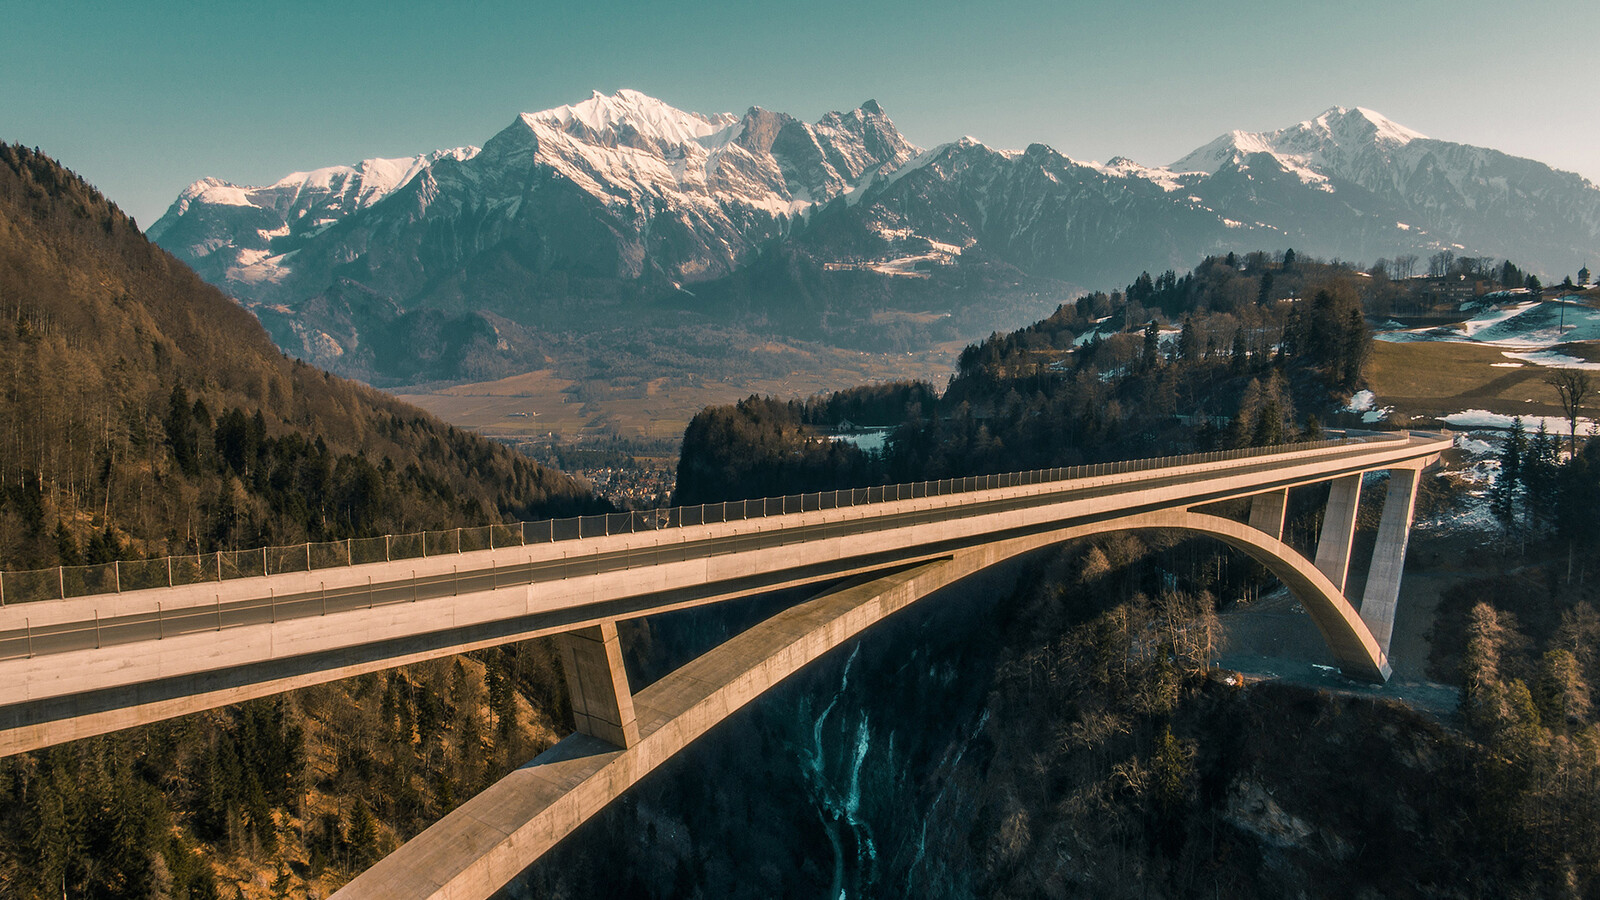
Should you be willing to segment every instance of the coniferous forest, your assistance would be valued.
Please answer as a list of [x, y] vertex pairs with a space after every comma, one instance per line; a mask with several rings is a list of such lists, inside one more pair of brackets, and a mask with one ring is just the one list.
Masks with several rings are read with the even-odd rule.
[[[751, 397], [733, 406], [708, 408], [695, 417], [685, 434], [679, 470], [678, 501], [688, 503], [1059, 466], [1224, 448], [1271, 445], [1319, 434], [1326, 417], [1358, 387], [1370, 339], [1358, 277], [1348, 267], [1295, 258], [1291, 250], [1286, 260], [1261, 253], [1208, 258], [1189, 275], [1142, 276], [1122, 292], [1088, 294], [1032, 326], [968, 346], [943, 392], [923, 383], [867, 386], [796, 402]], [[883, 453], [873, 455], [825, 435], [842, 422], [892, 429]]]

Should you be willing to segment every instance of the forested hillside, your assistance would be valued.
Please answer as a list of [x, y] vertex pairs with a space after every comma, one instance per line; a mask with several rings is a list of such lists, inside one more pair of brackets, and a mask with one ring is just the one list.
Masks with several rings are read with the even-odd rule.
[[589, 509], [593, 504], [576, 482], [371, 389], [290, 360], [274, 347], [254, 317], [143, 237], [136, 225], [89, 185], [45, 156], [16, 145], [0, 147], [0, 394], [0, 565], [15, 568], [74, 562], [86, 551], [100, 562], [118, 555], [160, 555], [473, 524]]
[[[686, 430], [679, 471], [678, 502], [692, 503], [883, 482], [920, 480], [1283, 442], [1313, 434], [1360, 385], [1370, 340], [1362, 303], [1375, 301], [1389, 285], [1343, 265], [1296, 258], [1292, 250], [1278, 257], [1263, 253], [1206, 258], [1191, 274], [1141, 275], [1122, 292], [1087, 294], [1034, 325], [969, 346], [942, 395], [926, 384], [871, 385], [799, 402], [752, 397], [733, 406], [710, 408], [697, 415]], [[893, 429], [881, 454], [868, 454], [849, 442], [828, 440], [827, 432], [844, 422]]]
[[[133, 222], [80, 178], [34, 150], [0, 145], [0, 526], [0, 567], [15, 569], [459, 526], [598, 510], [599, 505], [573, 480], [380, 393], [283, 357], [252, 316], [143, 237]], [[0, 760], [0, 897], [263, 898], [323, 896], [383, 853], [554, 740], [568, 726], [564, 683], [548, 642], [534, 642], [329, 685]]]

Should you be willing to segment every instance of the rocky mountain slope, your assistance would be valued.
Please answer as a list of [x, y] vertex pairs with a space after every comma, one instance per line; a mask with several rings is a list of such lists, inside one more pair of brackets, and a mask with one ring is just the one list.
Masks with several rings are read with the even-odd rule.
[[1571, 272], [1600, 252], [1600, 188], [1575, 175], [1486, 149], [1429, 139], [1368, 110], [1337, 108], [1277, 133], [1230, 132], [1168, 167], [1075, 161], [1040, 143], [1021, 151], [996, 150], [968, 137], [924, 152], [907, 141], [876, 102], [808, 124], [766, 109], [701, 116], [627, 90], [518, 118], [482, 146], [291, 176], [268, 188], [240, 188], [207, 179], [188, 188], [149, 233], [156, 241], [255, 309], [281, 346], [312, 361], [373, 380], [476, 377], [545, 360], [557, 335], [622, 327], [633, 333], [703, 321], [732, 322], [755, 331], [876, 349], [885, 322], [914, 314], [946, 321], [941, 338], [969, 338], [1034, 317], [1069, 285], [1105, 284], [1129, 271], [1185, 267], [1206, 254], [1267, 245], [1353, 260], [1434, 252], [1511, 257], [1532, 271]]

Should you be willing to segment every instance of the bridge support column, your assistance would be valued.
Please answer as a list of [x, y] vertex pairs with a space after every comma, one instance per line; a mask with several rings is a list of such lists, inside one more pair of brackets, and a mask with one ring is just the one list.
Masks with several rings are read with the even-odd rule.
[[1360, 494], [1362, 473], [1337, 478], [1332, 481], [1316, 553], [1315, 565], [1333, 584], [1342, 595], [1345, 590]]
[[1360, 614], [1379, 646], [1387, 654], [1389, 650], [1404, 562], [1420, 476], [1421, 468], [1396, 468], [1390, 470], [1387, 495], [1380, 521], [1375, 548], [1360, 608]]
[[1250, 526], [1269, 535], [1276, 540], [1282, 540], [1285, 522], [1288, 490], [1286, 488], [1255, 495], [1252, 498], [1249, 520]]
[[563, 633], [558, 639], [572, 703], [576, 730], [622, 748], [632, 747], [640, 741], [632, 696], [623, 664], [617, 629], [613, 621], [598, 625]]

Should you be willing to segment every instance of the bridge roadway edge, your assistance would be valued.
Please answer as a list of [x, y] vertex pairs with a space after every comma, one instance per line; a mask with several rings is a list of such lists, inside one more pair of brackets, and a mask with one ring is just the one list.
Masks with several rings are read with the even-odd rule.
[[[185, 585], [0, 606], [0, 631], [17, 631], [27, 617], [35, 628], [55, 623], [153, 613], [160, 602], [168, 613], [212, 608], [219, 592], [248, 592], [265, 602], [270, 583], [281, 601], [293, 595], [310, 595], [325, 588], [328, 592], [360, 590], [374, 580], [379, 584], [408, 584], [413, 572], [423, 580], [448, 578], [457, 572], [487, 571], [492, 560], [504, 567], [530, 558], [539, 564], [628, 549], [630, 542], [660, 546], [684, 544], [755, 530], [763, 523], [790, 520], [799, 526], [860, 516], [873, 509], [910, 508], [912, 504], [958, 506], [989, 496], [1045, 494], [1059, 491], [1104, 488], [1145, 480], [1154, 474], [1207, 475], [1232, 468], [1278, 461], [1281, 457], [1269, 455], [1081, 477], [1074, 479], [938, 495], [912, 500], [887, 501], [799, 513], [615, 535], [396, 560], [392, 562], [328, 568]], [[1297, 463], [1314, 463], [1325, 458], [1348, 455], [1355, 451], [1374, 457], [1361, 467], [1367, 470], [1388, 468], [1390, 456], [1408, 457], [1404, 451], [1412, 441], [1389, 440], [1364, 444], [1348, 444], [1286, 453]], [[1296, 483], [1328, 480], [1328, 475], [1313, 475]]]
[[[743, 589], [728, 589], [737, 554], [684, 562], [687, 578], [711, 581], [709, 567], [721, 565], [722, 588], [686, 599], [668, 590], [648, 590], [649, 567], [605, 573], [627, 596], [602, 598], [575, 585], [572, 605], [561, 609], [537, 608], [526, 584], [378, 610], [381, 620], [404, 616], [422, 624], [408, 634], [374, 627], [368, 610], [201, 633], [143, 643], [144, 655], [125, 659], [115, 647], [0, 663], [0, 716], [0, 755], [16, 752], [384, 668], [608, 621], [839, 577], [961, 548], [961, 541], [917, 544], [917, 553], [855, 559], [860, 565], [837, 565], [820, 576], [788, 568]], [[1278, 478], [1247, 480], [1225, 475], [1213, 494], [1188, 489], [1184, 496], [1190, 505], [1328, 478], [1320, 460], [1348, 447], [1298, 452]], [[1064, 488], [1057, 482], [873, 505], [878, 515], [904, 509], [977, 505], [999, 496], [1039, 497]], [[15, 699], [19, 685], [37, 687], [40, 675], [78, 684], [98, 671], [101, 684], [125, 678], [130, 683], [65, 695]], [[1358, 459], [1334, 468], [1382, 468], [1405, 457], [1411, 442], [1389, 441], [1362, 449]], [[1096, 477], [1068, 487], [1095, 495], [1130, 480], [1149, 480], [1163, 469]], [[788, 519], [801, 523], [821, 516], [818, 512], [731, 523], [730, 529], [745, 540]], [[1037, 506], [1006, 514], [1026, 530], [1054, 527], [1046, 507]], [[132, 679], [130, 669], [162, 672], [162, 665], [147, 658], [152, 651], [194, 669], [177, 675]], [[604, 547], [646, 537], [677, 547], [688, 537], [658, 532], [593, 542]], [[846, 523], [864, 518], [873, 507], [859, 506], [824, 511]], [[1169, 480], [1190, 471], [1200, 480], [1221, 463], [1169, 469]], [[834, 540], [837, 554], [859, 551], [864, 539], [859, 535]], [[966, 533], [981, 522], [957, 517], [944, 523], [950, 534]], [[1175, 487], [1153, 495], [1146, 509], [1172, 503]], [[285, 635], [297, 628], [330, 646], [290, 640]], [[870, 535], [880, 549], [896, 544], [894, 532]], [[966, 541], [1004, 539], [1005, 531], [991, 530]], [[785, 553], [781, 540], [776, 546], [756, 548], [778, 559]], [[568, 589], [567, 582], [540, 583], [541, 592]], [[207, 655], [227, 658], [227, 665], [201, 665]], [[1086, 509], [1104, 501], [1091, 495]], [[282, 651], [285, 646], [302, 648], [297, 654]], [[456, 566], [473, 553], [450, 560]], [[1080, 513], [1075, 522], [1093, 518]]]
[[1303, 601], [1337, 659], [1355, 669], [1351, 674], [1380, 682], [1388, 676], [1388, 664], [1357, 613], [1314, 565], [1271, 536], [1232, 520], [1184, 511], [1163, 511], [1074, 526], [977, 546], [867, 581], [845, 584], [772, 616], [634, 694], [641, 740], [626, 751], [584, 734], [572, 735], [470, 800], [335, 893], [334, 900], [480, 900], [501, 889], [557, 843], [665, 761], [782, 680], [896, 612], [983, 569], [1042, 547], [1096, 534], [1128, 530], [1176, 530], [1216, 537], [1267, 564]]

